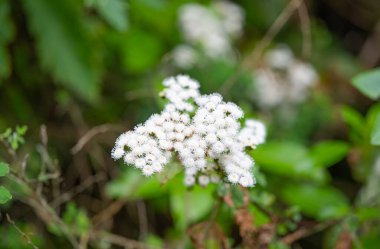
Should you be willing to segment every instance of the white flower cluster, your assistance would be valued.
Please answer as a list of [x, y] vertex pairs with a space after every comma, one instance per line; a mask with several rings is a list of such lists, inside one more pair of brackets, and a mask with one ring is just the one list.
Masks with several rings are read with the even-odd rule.
[[309, 64], [301, 61], [295, 58], [291, 50], [287, 46], [283, 45], [268, 52], [265, 57], [264, 61], [264, 65], [255, 72], [254, 79], [256, 84], [257, 96], [258, 101], [262, 108], [269, 109], [280, 105], [284, 103], [298, 103], [303, 101], [308, 97], [308, 92], [318, 81], [318, 76], [314, 68]]
[[165, 88], [161, 95], [169, 101], [162, 113], [151, 116], [144, 124], [136, 126], [133, 131], [127, 132], [118, 137], [111, 156], [115, 159], [123, 158], [125, 163], [133, 165], [141, 169], [144, 175], [149, 176], [162, 170], [164, 165], [168, 163], [174, 153], [185, 168], [185, 178], [184, 182], [188, 187], [198, 182], [202, 187], [211, 182], [218, 182], [225, 173], [229, 182], [247, 187], [253, 186], [255, 181], [251, 171], [254, 163], [250, 156], [245, 153], [245, 147], [254, 148], [265, 141], [265, 127], [261, 122], [247, 119], [245, 127], [241, 129], [239, 121], [244, 114], [240, 107], [230, 102], [224, 102], [220, 94], [200, 95], [199, 90], [199, 83], [186, 76], [181, 75], [166, 79], [163, 83]]
[[192, 46], [201, 46], [202, 52], [211, 58], [217, 58], [226, 56], [232, 53], [232, 40], [237, 38], [242, 34], [244, 18], [244, 13], [243, 9], [233, 3], [225, 1], [216, 1], [209, 7], [195, 3], [184, 4], [179, 11], [179, 23], [185, 39], [189, 45], [180, 45], [174, 49], [172, 56], [176, 65], [182, 68], [187, 68], [193, 65], [195, 61], [199, 56], [196, 49], [193, 49]]

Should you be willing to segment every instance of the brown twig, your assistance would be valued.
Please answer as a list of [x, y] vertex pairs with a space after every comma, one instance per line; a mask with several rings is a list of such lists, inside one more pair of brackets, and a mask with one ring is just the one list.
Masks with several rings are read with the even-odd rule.
[[218, 215], [220, 208], [222, 205], [223, 200], [220, 198], [218, 198], [216, 203], [211, 214], [211, 216], [209, 220], [208, 219], [206, 226], [205, 224], [204, 233], [205, 238], [207, 238], [208, 235], [212, 226], [216, 219]]
[[254, 68], [259, 60], [264, 50], [271, 42], [290, 18], [293, 15], [294, 11], [298, 9], [302, 3], [302, 0], [291, 0], [283, 10], [274, 22], [270, 28], [264, 36], [258, 43], [255, 48], [242, 62], [235, 73], [230, 77], [228, 78], [219, 91], [222, 95], [225, 94], [232, 88], [236, 81], [236, 79], [242, 70]]
[[128, 200], [129, 199], [125, 198], [113, 202], [107, 207], [94, 216], [92, 219], [94, 226], [95, 227], [99, 226], [99, 225], [113, 217], [113, 216], [123, 208], [125, 204]]
[[102, 181], [106, 179], [106, 173], [102, 172], [88, 178], [79, 185], [67, 192], [62, 194], [51, 202], [51, 206], [55, 208], [68, 201], [74, 197], [76, 195], [82, 192], [94, 184]]
[[367, 67], [374, 67], [379, 60], [380, 58], [380, 52], [378, 48], [378, 45], [380, 41], [380, 19], [376, 24], [373, 30], [371, 35], [367, 38], [363, 45], [359, 54], [359, 59], [363, 62], [364, 62]]
[[137, 99], [150, 97], [155, 96], [155, 91], [154, 93], [153, 89], [137, 89], [135, 90], [131, 90], [127, 92], [126, 92], [125, 96], [128, 101], [132, 101]]
[[74, 249], [78, 249], [80, 248], [79, 244], [75, 236], [64, 222], [54, 210], [47, 202], [44, 197], [34, 190], [33, 186], [29, 185], [29, 183], [25, 181], [23, 176], [16, 175], [18, 174], [11, 171], [9, 175], [13, 180], [25, 187], [28, 193], [26, 197], [26, 203], [33, 208], [35, 212], [48, 227], [52, 224], [57, 225], [62, 232], [69, 241]]
[[120, 127], [115, 125], [108, 124], [105, 124], [101, 125], [94, 127], [85, 133], [79, 140], [75, 146], [71, 149], [71, 153], [73, 154], [77, 154], [93, 137], [99, 134], [108, 132], [113, 131], [118, 131]]
[[327, 221], [329, 222], [319, 223], [311, 227], [303, 227], [297, 230], [296, 231], [285, 236], [281, 239], [282, 242], [288, 245], [290, 245], [299, 240], [321, 231], [332, 225], [336, 224], [337, 221]]
[[140, 234], [139, 239], [142, 240], [147, 236], [148, 232], [148, 227], [147, 212], [145, 204], [143, 200], [139, 200], [136, 202], [137, 208], [138, 217], [139, 223], [139, 230]]
[[93, 240], [97, 241], [101, 240], [112, 243], [112, 244], [121, 246], [122, 247], [126, 249], [157, 249], [157, 247], [155, 247], [149, 246], [141, 242], [135, 240], [129, 239], [119, 235], [103, 232], [95, 232], [91, 234], [91, 240]]
[[302, 3], [302, 0], [291, 0], [288, 4], [280, 14], [267, 32], [257, 45], [250, 55], [244, 60], [243, 65], [244, 68], [252, 68], [257, 62], [260, 58], [264, 50], [271, 42], [290, 18], [293, 15], [294, 11], [298, 9]]
[[310, 19], [306, 4], [303, 0], [299, 7], [297, 8], [300, 20], [300, 25], [303, 38], [303, 56], [305, 57], [309, 57], [311, 53], [312, 42], [311, 39], [311, 26]]

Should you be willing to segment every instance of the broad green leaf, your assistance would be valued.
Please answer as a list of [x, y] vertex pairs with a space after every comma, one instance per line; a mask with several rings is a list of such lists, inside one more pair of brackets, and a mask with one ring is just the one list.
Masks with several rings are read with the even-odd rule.
[[360, 91], [365, 95], [370, 98], [374, 100], [379, 99], [380, 97], [380, 69], [375, 69], [360, 74], [356, 76], [352, 79], [352, 84]]
[[87, 101], [93, 101], [98, 95], [100, 84], [100, 73], [96, 64], [98, 62], [93, 53], [94, 49], [88, 35], [88, 31], [85, 26], [83, 20], [79, 7], [81, 6], [78, 1], [70, 0], [62, 1], [40, 0], [22, 0], [27, 16], [27, 23], [36, 41], [37, 50], [43, 67], [53, 76], [56, 81], [61, 83]]
[[379, 113], [375, 122], [374, 126], [372, 130], [371, 137], [371, 144], [374, 145], [380, 145], [380, 113]]
[[303, 213], [314, 218], [321, 219], [327, 219], [338, 218], [343, 216], [348, 213], [349, 208], [349, 204], [347, 198], [338, 190], [330, 186], [320, 186], [309, 184], [292, 184], [288, 183], [290, 184], [285, 184], [279, 189], [281, 198], [286, 202], [291, 205], [295, 205], [299, 207]]
[[9, 165], [5, 163], [1, 162], [0, 163], [0, 177], [3, 176], [7, 175], [9, 172]]
[[343, 159], [347, 154], [349, 149], [349, 145], [346, 143], [342, 141], [334, 141], [330, 140], [332, 141], [324, 141], [319, 143], [311, 148], [310, 155], [312, 159], [316, 164], [317, 165], [323, 167], [328, 167], [333, 165]]
[[122, 55], [123, 64], [126, 70], [133, 73], [139, 73], [143, 72], [158, 63], [161, 58], [163, 52], [163, 48], [161, 43], [156, 37], [149, 33], [142, 30], [133, 29], [128, 32], [128, 34], [119, 46], [120, 46]]
[[128, 24], [128, 18], [127, 5], [126, 1], [122, 0], [97, 0], [94, 2], [94, 6], [101, 16], [114, 28], [119, 31], [123, 31], [127, 30]]
[[5, 187], [1, 186], [0, 187], [0, 204], [5, 204], [7, 202], [11, 199], [12, 199], [12, 195], [10, 193]]
[[214, 189], [211, 185], [206, 188], [196, 186], [191, 190], [187, 190], [184, 186], [179, 185], [178, 187], [171, 189], [170, 202], [172, 212], [175, 219], [177, 228], [181, 229], [185, 229], [190, 223], [197, 221], [211, 211], [214, 203], [214, 199], [212, 194]]
[[267, 172], [296, 179], [311, 179], [317, 181], [325, 181], [328, 176], [324, 169], [315, 166], [313, 160], [309, 156], [309, 151], [303, 146], [299, 144], [288, 142], [272, 142], [261, 145], [255, 150], [252, 153], [253, 157], [261, 169]]
[[343, 120], [349, 127], [350, 129], [349, 133], [350, 133], [351, 140], [355, 142], [363, 142], [364, 139], [365, 141], [366, 131], [366, 121], [362, 115], [359, 112], [348, 106], [344, 106], [341, 108], [341, 112]]
[[270, 217], [266, 214], [260, 210], [260, 209], [253, 205], [249, 205], [249, 209], [252, 214], [253, 214], [255, 226], [259, 228], [260, 227], [265, 224], [268, 224], [270, 221]]
[[106, 188], [106, 192], [108, 196], [115, 198], [132, 198], [130, 199], [156, 197], [160, 195], [168, 186], [162, 186], [156, 177], [145, 177], [136, 169], [128, 169], [120, 175], [117, 179], [109, 183]]

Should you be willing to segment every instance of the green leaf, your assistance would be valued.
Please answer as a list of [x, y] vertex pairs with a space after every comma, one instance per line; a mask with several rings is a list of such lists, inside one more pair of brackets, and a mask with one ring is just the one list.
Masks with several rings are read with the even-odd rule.
[[373, 128], [371, 134], [371, 144], [374, 145], [380, 145], [380, 112], [377, 117]]
[[106, 188], [106, 192], [108, 196], [115, 198], [128, 198], [132, 199], [145, 198], [158, 197], [168, 186], [162, 186], [156, 177], [152, 177], [148, 178], [143, 176], [138, 170], [134, 169], [128, 169], [120, 175], [117, 179], [109, 183]]
[[127, 4], [125, 1], [121, 0], [97, 0], [95, 1], [94, 2], [94, 6], [100, 15], [114, 28], [119, 31], [123, 31], [127, 30], [128, 26], [128, 19]]
[[18, 126], [16, 127], [16, 131], [19, 136], [25, 135], [26, 132], [28, 128], [26, 125], [22, 125], [24, 126]]
[[236, 185], [232, 185], [231, 188], [231, 196], [234, 204], [236, 208], [240, 208], [244, 203], [244, 194], [240, 187]]
[[1, 186], [0, 187], [0, 204], [4, 204], [10, 200], [12, 199], [12, 195], [10, 193], [5, 187]]
[[302, 145], [290, 142], [271, 142], [259, 146], [257, 149], [252, 152], [253, 157], [261, 169], [267, 172], [296, 179], [311, 179], [320, 182], [326, 181], [328, 177], [324, 169], [315, 166], [315, 164], [309, 155], [309, 151]]
[[93, 53], [94, 49], [88, 36], [88, 32], [83, 22], [83, 17], [80, 12], [80, 6], [79, 2], [72, 0], [61, 1], [41, 0], [24, 0], [23, 3], [28, 18], [27, 23], [36, 40], [36, 44], [38, 52], [43, 67], [53, 75], [54, 79], [73, 91], [87, 101], [93, 101], [98, 97], [100, 78], [100, 73], [97, 67], [95, 57]]
[[348, 212], [349, 208], [349, 204], [347, 198], [338, 190], [330, 186], [320, 186], [309, 184], [300, 184], [288, 183], [290, 184], [285, 184], [279, 189], [281, 198], [286, 202], [291, 205], [295, 205], [299, 207], [303, 213], [317, 219], [326, 219], [339, 218], [343, 216]]
[[355, 142], [363, 142], [364, 139], [365, 141], [366, 131], [366, 121], [362, 115], [359, 112], [348, 106], [344, 106], [341, 108], [341, 112], [342, 118], [346, 124], [350, 127], [350, 132], [349, 130], [351, 140]]
[[323, 141], [312, 147], [310, 154], [311, 157], [316, 164], [317, 165], [323, 167], [328, 167], [333, 165], [343, 159], [347, 154], [349, 149], [349, 145], [347, 143], [340, 141]]
[[90, 221], [86, 213], [85, 209], [81, 208], [78, 208], [74, 202], [69, 202], [63, 215], [63, 219], [67, 225], [68, 224], [71, 228], [71, 230], [78, 234], [82, 236], [86, 234], [90, 228]]
[[260, 210], [260, 209], [253, 205], [249, 205], [249, 209], [252, 214], [253, 214], [255, 226], [259, 228], [264, 225], [270, 223], [270, 217], [266, 214]]
[[0, 162], [0, 177], [5, 176], [9, 173], [9, 165], [6, 163]]
[[177, 228], [181, 229], [185, 229], [189, 224], [197, 221], [211, 211], [213, 206], [214, 200], [212, 193], [214, 189], [211, 185], [206, 188], [195, 186], [192, 190], [188, 190], [180, 185], [182, 187], [173, 188], [170, 197], [170, 203], [172, 212], [175, 219]]
[[153, 35], [149, 33], [142, 30], [134, 29], [129, 32], [129, 33], [124, 39], [120, 40], [121, 44], [119, 46], [121, 49], [121, 53], [123, 57], [123, 64], [126, 70], [133, 73], [141, 73], [149, 69], [159, 62], [161, 58], [163, 51], [163, 47], [160, 41]]
[[356, 76], [352, 79], [352, 84], [360, 91], [365, 95], [370, 98], [374, 100], [379, 99], [380, 95], [380, 69], [374, 69], [360, 74]]

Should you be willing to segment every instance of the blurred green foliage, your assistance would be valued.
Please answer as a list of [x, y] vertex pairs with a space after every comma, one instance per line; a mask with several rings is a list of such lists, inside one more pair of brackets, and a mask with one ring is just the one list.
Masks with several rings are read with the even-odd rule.
[[[255, 67], [243, 67], [244, 60], [250, 56], [287, 4], [285, 0], [254, 1], [242, 0], [236, 1], [245, 11], [244, 34], [233, 46], [236, 58], [209, 58], [202, 54], [200, 62], [188, 69], [180, 69], [173, 64], [171, 50], [185, 41], [178, 24], [178, 9], [188, 0], [56, 0], [0, 0], [0, 142], [0, 233], [5, 235], [0, 241], [0, 248], [80, 248], [78, 244], [83, 242], [89, 248], [113, 248], [127, 243], [155, 248], [193, 248], [196, 241], [206, 241], [206, 248], [220, 248], [224, 242], [232, 248], [245, 248], [244, 232], [249, 231], [256, 242], [262, 236], [268, 235], [271, 241], [261, 248], [299, 248], [336, 248], [343, 238], [354, 248], [378, 248], [380, 235], [380, 170], [380, 103], [380, 69], [365, 71], [357, 54], [346, 51], [344, 42], [350, 37], [341, 38], [329, 28], [318, 9], [324, 7], [317, 1], [309, 1], [311, 51], [310, 56], [301, 52], [305, 42], [302, 25], [295, 12], [267, 47], [271, 49], [280, 43], [288, 44], [297, 57], [311, 63], [317, 69], [320, 81], [304, 102], [290, 105], [283, 104], [271, 110], [261, 110], [255, 97]], [[146, 178], [130, 165], [122, 166], [112, 161], [109, 154], [117, 134], [131, 128], [159, 110], [164, 105], [158, 96], [163, 78], [180, 73], [188, 74], [201, 82], [201, 89], [203, 93], [222, 92], [225, 99], [234, 101], [244, 109], [247, 118], [255, 117], [264, 121], [268, 128], [268, 142], [251, 153], [256, 162], [254, 172], [258, 183], [253, 189], [245, 190], [233, 185], [218, 184], [188, 189], [183, 185], [183, 173], [177, 162], [171, 162], [163, 173], [155, 177]], [[311, 232], [289, 244], [286, 239], [304, 229]], [[208, 6], [211, 0], [196, 1]], [[232, 86], [223, 93], [227, 83]], [[16, 222], [6, 220], [6, 214]], [[72, 147], [79, 144], [77, 153]]]

